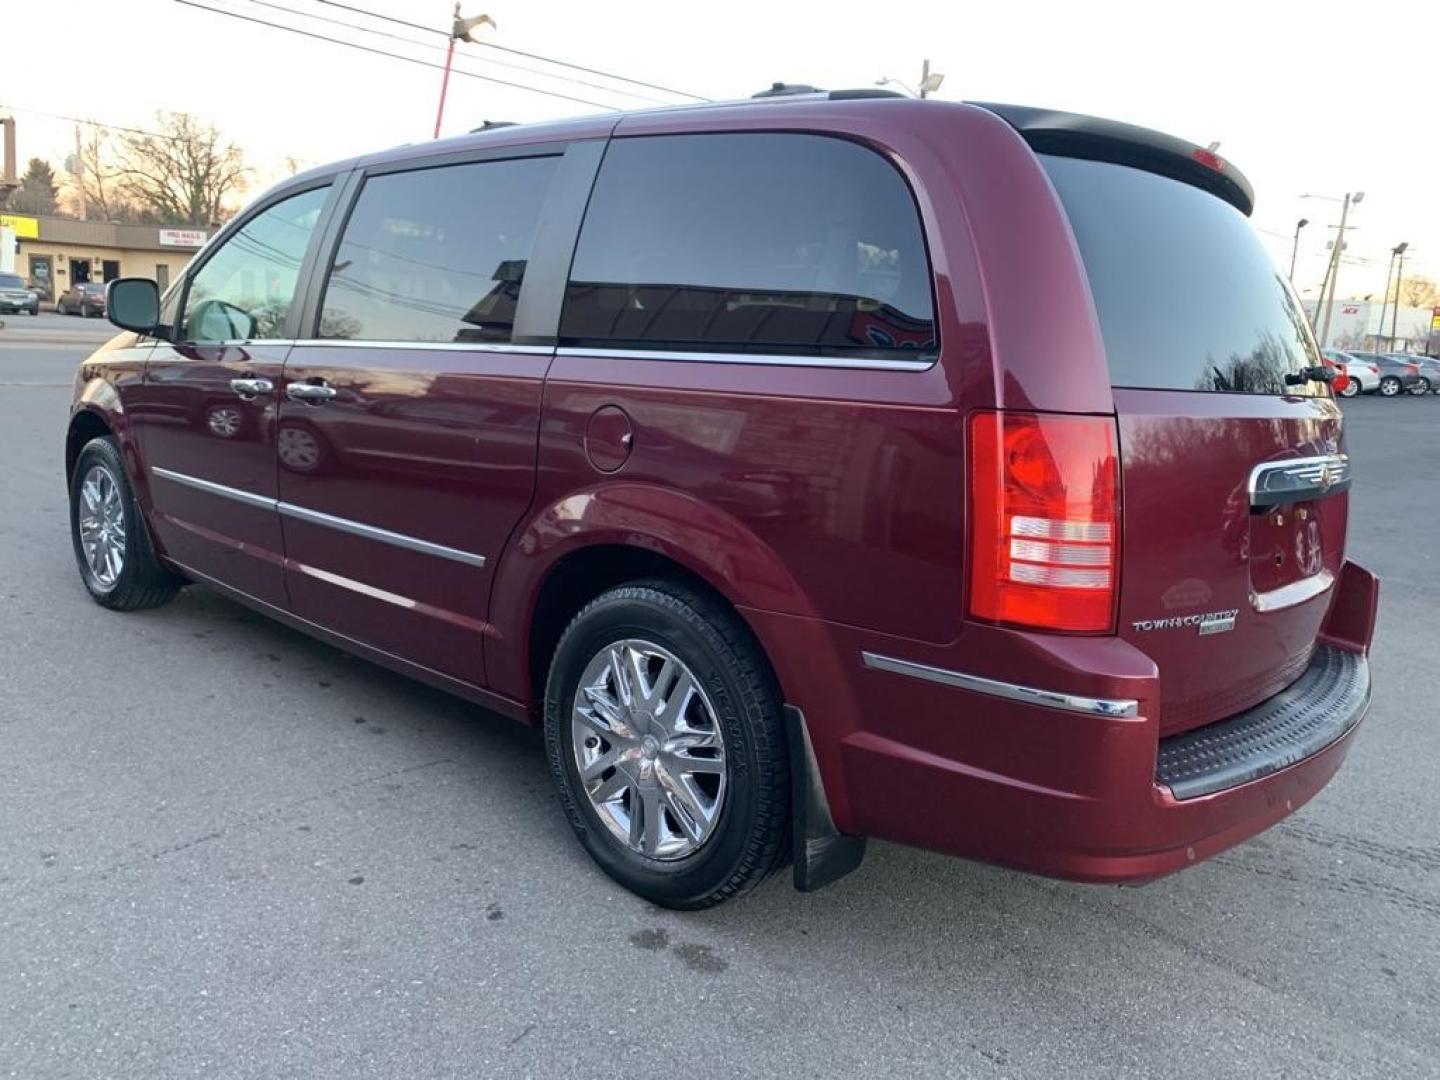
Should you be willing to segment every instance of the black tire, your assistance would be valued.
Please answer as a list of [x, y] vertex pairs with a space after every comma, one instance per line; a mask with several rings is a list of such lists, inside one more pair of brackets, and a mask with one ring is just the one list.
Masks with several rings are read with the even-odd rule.
[[1413, 396], [1423, 396], [1429, 394], [1431, 390], [1431, 385], [1428, 379], [1421, 377], [1419, 382], [1415, 384], [1406, 391]]
[[39, 312], [39, 308], [38, 303], [29, 307], [29, 312], [30, 316], [34, 317], [38, 317]]
[[[562, 806], [581, 844], [610, 877], [645, 899], [670, 909], [694, 910], [710, 907], [746, 892], [783, 864], [788, 853], [790, 822], [790, 780], [779, 687], [762, 652], [745, 625], [722, 604], [676, 583], [655, 579], [612, 588], [585, 607], [563, 633], [552, 660], [545, 695], [545, 737], [551, 773]], [[662, 647], [687, 666], [708, 699], [724, 741], [726, 792], [712, 831], [694, 852], [666, 861], [637, 852], [603, 823], [580, 778], [570, 716], [586, 664], [612, 644], [636, 637]]]
[[1382, 396], [1391, 397], [1399, 395], [1403, 389], [1403, 385], [1401, 379], [1396, 376], [1385, 376], [1380, 380], [1378, 391]]
[[1348, 378], [1345, 388], [1341, 391], [1340, 396], [1346, 398], [1352, 398], [1358, 396], [1361, 392], [1359, 381], [1353, 378]]
[[[74, 553], [83, 583], [97, 603], [114, 610], [128, 611], [157, 607], [169, 601], [184, 584], [183, 580], [161, 566], [156, 558], [117, 445], [113, 437], [98, 437], [87, 443], [78, 456], [70, 487], [70, 521]], [[82, 487], [94, 469], [104, 470], [116, 487], [120, 503], [120, 519], [123, 523], [125, 546], [123, 561], [113, 581], [102, 581], [87, 558], [82, 544], [81, 523]]]

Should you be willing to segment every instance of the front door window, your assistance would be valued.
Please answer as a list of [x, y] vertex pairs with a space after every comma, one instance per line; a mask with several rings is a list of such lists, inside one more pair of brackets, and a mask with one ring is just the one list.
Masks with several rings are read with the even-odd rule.
[[181, 341], [197, 343], [281, 338], [290, 311], [303, 258], [330, 189], [319, 188], [293, 196], [270, 207], [247, 222], [210, 257], [191, 280], [179, 335]]

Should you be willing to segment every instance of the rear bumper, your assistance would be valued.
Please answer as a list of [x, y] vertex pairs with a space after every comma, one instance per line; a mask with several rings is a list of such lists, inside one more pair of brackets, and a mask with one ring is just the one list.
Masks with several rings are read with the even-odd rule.
[[[1023, 639], [1032, 648], [1053, 648], [1054, 688], [1070, 696], [1062, 705], [1030, 702], [872, 667], [849, 678], [856, 709], [848, 731], [825, 731], [815, 704], [805, 703], [835, 820], [841, 830], [1001, 864], [1052, 877], [1091, 882], [1141, 881], [1172, 873], [1247, 839], [1283, 818], [1318, 793], [1340, 767], [1369, 705], [1368, 648], [1373, 629], [1378, 588], [1374, 575], [1347, 563], [1312, 666], [1290, 690], [1227, 721], [1164, 742], [1173, 771], [1164, 774], [1156, 671], [1120, 639]], [[1190, 751], [1189, 767], [1202, 783], [1178, 780], [1173, 768], [1179, 750]], [[860, 633], [834, 629], [842, 655]], [[812, 652], [808, 669], [821, 679], [826, 674]], [[1076, 706], [1093, 699], [1106, 707], [1088, 712]], [[1111, 707], [1134, 702], [1133, 715]], [[939, 669], [938, 655], [921, 660]], [[871, 638], [870, 652], [887, 652]]]

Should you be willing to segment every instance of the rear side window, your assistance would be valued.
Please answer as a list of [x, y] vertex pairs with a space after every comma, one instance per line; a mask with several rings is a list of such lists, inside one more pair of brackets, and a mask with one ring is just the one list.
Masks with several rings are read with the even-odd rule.
[[1320, 363], [1303, 312], [1284, 278], [1241, 213], [1217, 197], [1179, 181], [1117, 164], [1041, 155], [1042, 162], [1066, 210], [1085, 265], [1107, 353], [1112, 385], [1125, 387], [1295, 395], [1317, 393], [1317, 384], [1286, 385], [1285, 375]]
[[325, 290], [319, 329], [319, 337], [412, 342], [509, 342], [521, 286], [542, 204], [558, 158], [540, 157], [464, 164], [377, 175], [367, 179], [343, 232]]
[[578, 243], [560, 325], [567, 344], [693, 350], [908, 356], [936, 349], [930, 268], [915, 201], [900, 173], [880, 155], [855, 143], [819, 136], [765, 133], [661, 136], [614, 140], [607, 149]]

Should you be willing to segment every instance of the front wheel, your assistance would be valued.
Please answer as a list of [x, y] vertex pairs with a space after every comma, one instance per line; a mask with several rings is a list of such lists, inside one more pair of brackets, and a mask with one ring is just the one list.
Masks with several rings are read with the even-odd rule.
[[1396, 396], [1402, 391], [1402, 382], [1397, 376], [1386, 376], [1380, 380], [1379, 389], [1379, 393], [1383, 396]]
[[1423, 396], [1430, 393], [1431, 385], [1428, 379], [1422, 377], [1419, 382], [1409, 388], [1407, 392], [1414, 396]]
[[638, 895], [665, 907], [693, 910], [712, 906], [752, 888], [782, 863], [787, 850], [790, 812], [789, 772], [779, 689], [763, 655], [744, 623], [718, 602], [673, 582], [651, 581], [614, 588], [587, 605], [564, 632], [552, 661], [545, 695], [545, 736], [551, 773], [562, 805], [582, 845], [608, 875]]
[[73, 548], [82, 580], [95, 602], [116, 610], [134, 610], [158, 606], [170, 600], [184, 583], [160, 565], [152, 549], [117, 446], [112, 437], [93, 438], [80, 452], [70, 484], [70, 516]]

